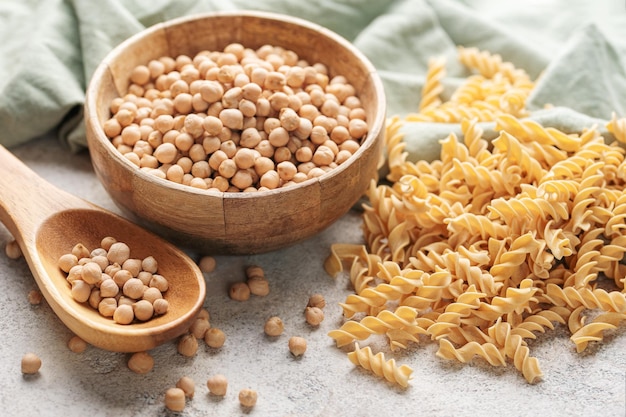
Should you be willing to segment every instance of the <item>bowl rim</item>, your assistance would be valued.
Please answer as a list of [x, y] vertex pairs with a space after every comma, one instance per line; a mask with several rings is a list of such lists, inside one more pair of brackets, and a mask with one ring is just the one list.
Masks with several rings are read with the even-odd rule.
[[[384, 128], [386, 117], [386, 98], [383, 84], [376, 69], [369, 59], [349, 41], [337, 33], [323, 26], [305, 19], [280, 13], [259, 11], [241, 10], [243, 11], [217, 11], [193, 14], [166, 20], [147, 27], [124, 40], [108, 52], [93, 72], [87, 87], [85, 105], [86, 123], [91, 124], [93, 129], [93, 137], [105, 147], [110, 155], [126, 169], [147, 182], [156, 182], [156, 185], [161, 186], [182, 192], [222, 198], [252, 198], [284, 193], [295, 189], [311, 187], [317, 184], [322, 185], [341, 173], [358, 160], [361, 155], [374, 145]], [[128, 46], [140, 41], [146, 36], [194, 21], [221, 17], [258, 18], [277, 21], [303, 27], [316, 32], [338, 44], [356, 57], [366, 69], [377, 100], [376, 109], [372, 110], [376, 116], [373, 121], [368, 121], [368, 131], [356, 152], [349, 157], [345, 162], [317, 177], [284, 187], [252, 192], [232, 192], [198, 188], [178, 183], [152, 175], [141, 170], [114, 147], [111, 141], [106, 135], [97, 115], [97, 87], [101, 82], [110, 67], [111, 62]]]

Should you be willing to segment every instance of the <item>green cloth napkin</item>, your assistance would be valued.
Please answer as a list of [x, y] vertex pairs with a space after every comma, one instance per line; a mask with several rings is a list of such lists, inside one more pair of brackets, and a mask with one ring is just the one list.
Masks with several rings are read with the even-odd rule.
[[[587, 0], [531, 0], [523, 2], [512, 0], [331, 0], [311, 1], [289, 0], [50, 0], [3, 0], [0, 6], [0, 142], [9, 148], [54, 130], [70, 150], [77, 151], [86, 146], [82, 116], [85, 89], [93, 71], [106, 54], [123, 40], [146, 27], [174, 17], [212, 11], [245, 9], [278, 12], [303, 18], [329, 28], [355, 44], [376, 66], [385, 86], [389, 115], [404, 115], [417, 110], [429, 58], [440, 55], [447, 58], [446, 94], [450, 94], [469, 72], [456, 61], [456, 46], [476, 47], [496, 53], [529, 73], [533, 79], [542, 76], [527, 105], [544, 124], [575, 132], [596, 122], [602, 128], [614, 112], [626, 117], [626, 3], [622, 0], [591, 2]], [[433, 159], [439, 154], [438, 140], [459, 126], [427, 123], [410, 123], [405, 128], [407, 148], [412, 158]], [[550, 110], [541, 110], [547, 103], [556, 107]]]

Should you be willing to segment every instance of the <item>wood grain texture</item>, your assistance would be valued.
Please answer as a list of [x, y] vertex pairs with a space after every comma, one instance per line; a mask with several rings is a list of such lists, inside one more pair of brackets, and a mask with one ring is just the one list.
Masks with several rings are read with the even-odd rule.
[[[206, 295], [204, 278], [194, 261], [178, 249], [157, 236], [141, 228], [121, 217], [55, 187], [39, 177], [0, 145], [0, 220], [17, 240], [39, 288], [49, 305], [65, 325], [88, 343], [106, 350], [125, 352], [134, 352], [147, 350], [185, 333], [202, 306]], [[99, 247], [101, 239], [106, 236], [111, 236], [130, 245], [131, 256], [139, 258], [154, 256], [159, 265], [159, 273], [168, 279], [171, 288], [164, 294], [170, 307], [167, 313], [146, 322], [128, 325], [115, 324], [112, 319], [103, 317], [87, 304], [77, 302], [72, 298], [69, 285], [64, 274], [58, 266], [58, 259], [62, 254], [69, 253], [75, 244], [82, 243], [92, 250]]]
[[[371, 63], [352, 45], [344, 39], [322, 27], [302, 20], [268, 13], [250, 12], [223, 12], [177, 19], [154, 26], [127, 40], [112, 52], [97, 69], [88, 88], [85, 115], [90, 152], [95, 171], [107, 191], [127, 216], [178, 244], [208, 253], [249, 254], [265, 252], [291, 245], [321, 231], [347, 212], [359, 199], [376, 176], [382, 150], [386, 107], [382, 84]], [[369, 132], [358, 151], [350, 160], [324, 176], [288, 188], [256, 193], [221, 193], [195, 189], [155, 177], [140, 171], [118, 153], [103, 132], [102, 125], [110, 116], [108, 106], [113, 98], [122, 95], [126, 91], [131, 68], [162, 56], [193, 55], [202, 50], [221, 50], [231, 42], [238, 42], [247, 47], [257, 48], [265, 44], [280, 46], [294, 51], [311, 63], [320, 62], [327, 65], [331, 76], [343, 74], [355, 88], [368, 117]]]

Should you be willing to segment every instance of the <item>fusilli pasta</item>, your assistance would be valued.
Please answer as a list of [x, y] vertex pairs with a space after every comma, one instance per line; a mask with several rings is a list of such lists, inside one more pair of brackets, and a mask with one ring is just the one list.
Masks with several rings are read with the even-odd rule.
[[[607, 127], [617, 141], [607, 144], [593, 126], [573, 135], [520, 117], [526, 115], [525, 100], [534, 85], [526, 73], [496, 55], [470, 48], [459, 48], [459, 61], [479, 73], [469, 77], [446, 102], [441, 102], [441, 80], [444, 75], [443, 61], [432, 61], [418, 114], [389, 118], [385, 140], [390, 184], [371, 182], [363, 215], [364, 246], [333, 245], [325, 268], [335, 277], [346, 261], [353, 262], [349, 273], [355, 291], [340, 304], [348, 321], [328, 334], [341, 346], [356, 342], [349, 360], [405, 387], [411, 368], [384, 361], [382, 352], [374, 356], [369, 348], [360, 349], [357, 343], [373, 335], [387, 335], [391, 349], [404, 349], [422, 339], [438, 342], [437, 357], [469, 363], [476, 356], [497, 367], [512, 362], [530, 384], [543, 377], [537, 357], [532, 356], [526, 340], [555, 327], [556, 323], [568, 326], [576, 351], [584, 351], [590, 342], [602, 341], [606, 331], [615, 329], [626, 320], [626, 262], [626, 173], [625, 150], [618, 144], [626, 144], [626, 119], [614, 115]], [[462, 138], [452, 133], [442, 140], [440, 159], [433, 161], [408, 161], [401, 129], [406, 122], [460, 123]], [[493, 120], [499, 135], [491, 143], [483, 137], [478, 121]]]

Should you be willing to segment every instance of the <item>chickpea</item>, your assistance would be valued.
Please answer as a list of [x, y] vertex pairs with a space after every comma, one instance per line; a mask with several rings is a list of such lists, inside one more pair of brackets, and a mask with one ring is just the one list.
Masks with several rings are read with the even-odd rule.
[[158, 146], [154, 151], [153, 155], [159, 162], [163, 164], [167, 164], [172, 163], [175, 159], [178, 152], [176, 146], [172, 143], [166, 142]]
[[221, 374], [217, 374], [210, 377], [207, 381], [207, 387], [211, 394], [219, 396], [224, 396], [227, 391], [228, 382], [225, 376]]
[[197, 318], [199, 319], [206, 320], [208, 323], [210, 320], [210, 314], [208, 310], [204, 308], [199, 311]]
[[198, 348], [198, 342], [195, 336], [189, 333], [182, 336], [179, 340], [177, 347], [178, 353], [184, 356], [189, 357], [196, 355]]
[[247, 407], [252, 407], [256, 404], [258, 396], [256, 391], [251, 389], [242, 389], [239, 393], [238, 397], [240, 402], [242, 406]]
[[107, 254], [107, 257], [111, 263], [116, 263], [122, 265], [130, 256], [130, 248], [125, 243], [121, 242], [116, 242], [111, 245], [109, 250]]
[[112, 278], [108, 278], [101, 281], [100, 286], [100, 293], [103, 298], [111, 297], [115, 297], [119, 291], [119, 287], [116, 283]]
[[113, 118], [106, 121], [105, 122], [103, 126], [103, 130], [104, 130], [106, 136], [110, 138], [113, 138], [121, 134], [122, 128], [121, 124], [119, 122], [116, 118]]
[[233, 159], [237, 167], [241, 169], [245, 169], [253, 167], [255, 163], [255, 153], [252, 149], [244, 148], [240, 148], [235, 154]]
[[158, 269], [158, 264], [156, 260], [153, 256], [148, 256], [141, 261], [141, 266], [142, 270], [151, 273], [156, 273]]
[[292, 179], [297, 172], [297, 168], [292, 162], [288, 161], [284, 161], [279, 163], [277, 167], [277, 171], [280, 179], [284, 181], [288, 181]]
[[305, 353], [307, 346], [306, 340], [304, 338], [296, 336], [292, 336], [289, 340], [288, 345], [290, 351], [293, 355], [297, 357], [302, 355]]
[[264, 277], [258, 276], [254, 276], [247, 279], [247, 284], [250, 290], [251, 294], [259, 296], [264, 296], [268, 295], [270, 291], [269, 287], [269, 283]]
[[335, 155], [329, 147], [325, 145], [320, 145], [317, 149], [313, 155], [312, 160], [315, 164], [319, 166], [328, 165], [335, 159]]
[[189, 332], [193, 335], [198, 339], [204, 339], [206, 332], [210, 328], [210, 324], [208, 320], [200, 318], [196, 318], [190, 327]]
[[117, 307], [117, 299], [110, 297], [102, 298], [98, 305], [98, 310], [101, 315], [105, 317], [113, 317], [115, 311]]
[[280, 147], [284, 146], [288, 143], [289, 139], [289, 133], [285, 128], [281, 126], [274, 129], [268, 134], [268, 139], [271, 145], [275, 147]]
[[157, 315], [162, 315], [166, 313], [168, 311], [169, 305], [168, 301], [162, 298], [161, 299], [157, 299], [153, 302], [154, 314]]
[[125, 283], [132, 278], [133, 278], [132, 274], [128, 271], [123, 269], [120, 269], [116, 272], [115, 272], [112, 278], [121, 290], [122, 289]]
[[252, 102], [256, 102], [260, 98], [262, 93], [262, 89], [260, 85], [254, 82], [250, 82], [242, 87], [242, 96], [243, 98]]
[[209, 273], [215, 270], [216, 266], [216, 261], [214, 257], [206, 255], [206, 256], [201, 257], [199, 261], [198, 260], [198, 265], [201, 271], [205, 273]]
[[223, 109], [219, 114], [219, 118], [223, 124], [223, 126], [232, 129], [243, 129], [243, 116], [242, 112], [238, 109]]
[[269, 90], [279, 90], [283, 88], [286, 84], [286, 79], [285, 75], [279, 72], [275, 71], [271, 71], [266, 74], [263, 86]]
[[310, 307], [316, 307], [321, 309], [325, 307], [326, 303], [324, 296], [321, 294], [314, 294], [309, 297], [309, 298], [307, 306]]
[[153, 369], [154, 365], [154, 359], [149, 353], [144, 351], [145, 352], [137, 352], [131, 355], [127, 363], [128, 368], [132, 371], [138, 374], [145, 374], [149, 372]]
[[69, 350], [75, 353], [81, 353], [85, 351], [87, 347], [87, 343], [81, 338], [78, 336], [72, 336], [74, 337], [70, 338], [67, 344]]
[[266, 322], [264, 326], [264, 332], [269, 336], [273, 337], [278, 336], [282, 334], [284, 330], [284, 323], [279, 317], [275, 316], [269, 318]]
[[39, 305], [42, 301], [43, 300], [41, 292], [37, 290], [30, 290], [27, 297], [30, 304], [33, 305]]
[[91, 286], [84, 281], [79, 279], [76, 280], [71, 283], [71, 294], [74, 299], [75, 300], [80, 303], [84, 303], [88, 300], [91, 293]]
[[140, 321], [146, 321], [152, 318], [154, 314], [154, 309], [153, 304], [146, 300], [140, 300], [132, 305], [135, 318]]
[[41, 367], [42, 363], [41, 359], [34, 353], [26, 353], [21, 360], [21, 372], [24, 374], [36, 374]]
[[194, 398], [195, 388], [195, 382], [190, 377], [184, 376], [177, 381], [176, 386], [178, 388], [182, 389], [184, 392], [186, 397], [190, 399]]
[[86, 258], [90, 256], [90, 252], [83, 244], [79, 243], [80, 244], [77, 244], [73, 247], [71, 252], [77, 259]]
[[157, 274], [153, 274], [151, 281], [150, 279], [149, 287], [156, 288], [162, 293], [167, 291], [169, 287], [169, 284], [166, 278], [161, 275]]
[[113, 319], [116, 323], [123, 324], [131, 324], [134, 319], [134, 315], [132, 306], [125, 304], [121, 304], [123, 305], [118, 305], [113, 314]]
[[185, 393], [181, 388], [173, 387], [175, 388], [170, 388], [166, 391], [165, 396], [165, 407], [171, 411], [178, 412], [182, 412], [185, 407]]
[[351, 138], [351, 136], [347, 128], [343, 126], [337, 126], [332, 129], [332, 130], [330, 134], [330, 138], [336, 143], [338, 144], [342, 143]]
[[12, 259], [19, 259], [22, 255], [22, 250], [16, 240], [9, 240], [4, 248], [4, 252], [7, 256], [7, 258]]
[[207, 345], [212, 348], [220, 348], [224, 345], [226, 336], [223, 331], [217, 328], [210, 327], [205, 334], [204, 340]]
[[319, 326], [324, 319], [324, 314], [321, 308], [317, 307], [306, 307], [305, 312], [305, 318], [307, 323], [312, 326]]
[[250, 295], [250, 290], [248, 286], [245, 282], [237, 282], [232, 284], [231, 285], [229, 291], [230, 298], [237, 301], [245, 301], [249, 299]]
[[256, 128], [252, 127], [248, 127], [242, 131], [239, 145], [244, 148], [248, 148], [252, 149], [256, 147], [261, 141], [261, 136]]
[[78, 264], [78, 259], [74, 254], [70, 253], [61, 256], [58, 261], [58, 266], [59, 264], [60, 269], [66, 273], [69, 273], [70, 269]]
[[102, 278], [102, 268], [98, 263], [94, 262], [87, 262], [83, 267], [81, 271], [81, 276], [83, 280], [88, 284], [92, 285], [96, 284], [100, 282]]

